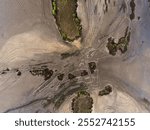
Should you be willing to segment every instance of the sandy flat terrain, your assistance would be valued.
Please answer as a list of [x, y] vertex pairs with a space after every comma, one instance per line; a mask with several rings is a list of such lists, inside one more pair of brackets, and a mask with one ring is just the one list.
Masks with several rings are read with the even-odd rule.
[[[88, 92], [89, 90], [94, 101], [93, 112], [147, 112], [150, 108], [149, 101], [150, 103], [150, 79], [149, 81], [150, 73], [149, 64], [150, 58], [150, 39], [149, 35], [150, 29], [149, 22], [150, 24], [150, 9], [147, 2], [135, 0], [136, 7], [135, 10], [135, 19], [131, 20], [130, 17], [131, 11], [130, 0], [116, 0], [105, 3], [105, 0], [93, 0], [79, 1], [77, 11], [83, 27], [82, 37], [80, 41], [76, 41], [72, 44], [68, 44], [64, 43], [60, 35], [51, 12], [50, 0], [0, 0], [0, 74], [0, 112], [70, 112], [70, 105], [71, 99], [74, 95], [65, 96], [65, 102], [61, 105], [59, 109], [55, 109], [55, 104], [60, 97], [65, 93], [65, 94], [75, 88], [82, 87], [84, 83]], [[109, 55], [106, 45], [109, 37], [113, 37], [117, 43], [119, 38], [123, 36], [127, 27], [129, 27], [131, 34], [130, 42], [128, 47], [128, 51], [124, 54], [118, 52], [116, 56]], [[54, 72], [51, 78], [45, 81], [43, 77], [40, 75], [33, 76], [30, 72], [32, 68], [42, 68], [44, 65]], [[102, 97], [97, 96], [98, 90], [103, 88], [107, 84], [111, 84], [114, 91], [109, 95]], [[88, 64], [90, 62], [96, 62], [96, 69], [94, 74], [91, 75]], [[77, 76], [74, 80], [67, 79], [69, 72]], [[71, 53], [70, 57], [64, 59], [61, 57], [61, 53], [67, 53]], [[83, 78], [80, 74], [81, 70], [87, 70], [88, 75]], [[61, 82], [57, 77], [61, 72], [65, 75]]]

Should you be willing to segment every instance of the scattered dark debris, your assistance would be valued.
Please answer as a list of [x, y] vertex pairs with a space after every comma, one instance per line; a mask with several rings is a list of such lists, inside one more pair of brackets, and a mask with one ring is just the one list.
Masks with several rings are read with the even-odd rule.
[[125, 33], [125, 36], [120, 38], [118, 42], [118, 48], [121, 52], [123, 55], [127, 50], [127, 48], [130, 41], [130, 37], [131, 33], [129, 32], [128, 31], [128, 26]]
[[53, 70], [50, 70], [47, 68], [48, 69], [44, 69], [43, 73], [45, 81], [46, 79], [47, 81], [50, 77], [51, 79], [51, 77], [53, 74]]
[[8, 68], [6, 68], [6, 69], [1, 71], [0, 74], [3, 74], [1, 75], [6, 74], [11, 71], [12, 72], [13, 72], [17, 74], [17, 76], [21, 76], [22, 73], [21, 72], [19, 69], [13, 69], [12, 71]]
[[110, 94], [112, 91], [112, 87], [109, 85], [105, 86], [105, 88], [103, 90], [99, 91], [99, 96], [104, 96]]
[[60, 74], [57, 76], [58, 80], [62, 81], [64, 77], [64, 74]]
[[1, 71], [0, 74], [3, 74], [1, 75], [6, 74], [8, 74], [6, 73], [10, 71], [9, 67], [8, 69], [7, 67], [6, 69]]
[[91, 74], [93, 74], [95, 72], [96, 68], [96, 63], [95, 62], [92, 62], [88, 63]]
[[127, 41], [125, 37], [121, 37], [119, 40], [118, 45], [118, 49], [122, 52], [120, 53], [125, 53], [127, 50], [127, 44], [129, 43], [126, 43]]
[[124, 3], [122, 3], [120, 8], [119, 11], [123, 10], [124, 14], [127, 8], [125, 1], [122, 2]]
[[22, 75], [21, 71], [17, 69], [16, 71], [17, 75], [17, 76], [21, 76]]
[[130, 31], [129, 33], [128, 28], [127, 26], [125, 33], [125, 35], [118, 40], [118, 43], [117, 43], [113, 40], [115, 39], [111, 37], [109, 38], [108, 39], [107, 47], [109, 51], [109, 53], [110, 55], [115, 56], [118, 50], [120, 50], [123, 55], [127, 50], [128, 45], [130, 41]]
[[108, 38], [108, 40], [107, 47], [109, 51], [109, 55], [110, 54], [114, 56], [116, 55], [117, 51], [117, 43], [115, 43], [114, 39], [112, 37]]
[[81, 76], [87, 76], [88, 74], [89, 73], [85, 70], [82, 70], [81, 72]]
[[140, 18], [142, 17], [138, 16], [138, 20], [142, 19]]
[[78, 93], [76, 97], [72, 99], [72, 103], [71, 106], [72, 104], [72, 109], [73, 113], [91, 113], [92, 111], [93, 104], [93, 100], [89, 93], [85, 91], [82, 91], [78, 92]]
[[5, 68], [7, 69], [3, 71], [10, 71], [10, 69], [9, 68]]
[[68, 79], [72, 80], [72, 79], [76, 78], [76, 76], [70, 73], [68, 75]]
[[30, 69], [30, 73], [34, 76], [43, 76], [44, 78], [44, 80], [46, 80], [50, 79], [53, 74], [53, 70], [51, 70], [45, 66], [46, 67], [34, 68], [31, 70]]
[[112, 92], [112, 87], [109, 85], [108, 84], [105, 88], [105, 90], [110, 91], [108, 92]]
[[135, 6], [135, 0], [131, 0], [130, 4], [131, 10], [130, 18], [132, 21], [135, 17], [135, 8], [136, 4]]
[[1, 74], [6, 74], [6, 71], [2, 71]]

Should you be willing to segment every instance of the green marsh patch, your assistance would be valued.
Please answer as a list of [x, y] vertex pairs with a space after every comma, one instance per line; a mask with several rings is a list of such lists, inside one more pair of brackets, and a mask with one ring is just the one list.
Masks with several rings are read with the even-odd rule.
[[131, 34], [128, 29], [128, 28], [127, 26], [125, 33], [125, 35], [119, 39], [117, 43], [115, 41], [112, 37], [108, 38], [107, 49], [108, 47], [109, 53], [110, 55], [115, 56], [118, 50], [123, 54], [127, 52], [125, 51], [127, 51], [130, 40], [130, 36]]
[[74, 99], [73, 97], [72, 104], [72, 109], [73, 113], [91, 113], [92, 111], [93, 104], [93, 100], [89, 93], [85, 91], [80, 91], [80, 93], [79, 91], [77, 95]]
[[52, 11], [54, 18], [55, 16], [56, 23], [58, 27], [58, 29], [64, 41], [68, 41], [71, 42], [80, 37], [81, 36], [82, 26], [80, 24], [80, 20], [77, 15], [77, 0], [52, 0]]

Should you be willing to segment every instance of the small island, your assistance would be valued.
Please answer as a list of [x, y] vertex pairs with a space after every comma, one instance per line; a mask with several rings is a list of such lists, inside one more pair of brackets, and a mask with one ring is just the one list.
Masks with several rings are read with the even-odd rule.
[[81, 35], [82, 27], [80, 23], [81, 23], [81, 20], [78, 18], [77, 13], [77, 0], [52, 0], [52, 13], [56, 21], [57, 26], [60, 33], [64, 41], [71, 42], [72, 42], [76, 39], [78, 39]]

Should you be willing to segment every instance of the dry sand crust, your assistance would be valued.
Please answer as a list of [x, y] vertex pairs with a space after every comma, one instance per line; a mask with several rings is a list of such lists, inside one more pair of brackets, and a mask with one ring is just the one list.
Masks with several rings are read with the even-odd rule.
[[[77, 77], [78, 79], [77, 83], [84, 82], [88, 87], [88, 91], [90, 90], [94, 101], [93, 112], [149, 112], [150, 110], [150, 59], [150, 48], [149, 43], [150, 39], [149, 35], [150, 29], [150, 9], [147, 2], [139, 0], [135, 0], [136, 7], [135, 10], [135, 19], [130, 20], [131, 9], [130, 4], [130, 0], [115, 0], [111, 1], [99, 0], [79, 0], [78, 5], [78, 14], [81, 19], [83, 28], [82, 37], [81, 41], [75, 41], [72, 45], [68, 45], [63, 42], [58, 30], [51, 12], [50, 0], [0, 0], [0, 71], [2, 74], [4, 69], [9, 68], [9, 72], [0, 75], [0, 112], [70, 112], [70, 105], [71, 97], [68, 97], [59, 109], [55, 109], [55, 102], [51, 103], [46, 107], [43, 107], [43, 103], [54, 95], [60, 92], [60, 88], [59, 85], [70, 81], [66, 78], [68, 73], [81, 70], [79, 69], [88, 69], [87, 64], [92, 61], [96, 61], [97, 67], [94, 74], [90, 74], [86, 77]], [[123, 55], [118, 53], [116, 56], [109, 55], [106, 46], [107, 41], [109, 37], [113, 37], [116, 41], [124, 35], [125, 30], [128, 26], [130, 29], [131, 37], [127, 52]], [[50, 80], [44, 81], [43, 77], [30, 75], [30, 66], [43, 63], [54, 70], [57, 70]], [[109, 95], [101, 97], [98, 96], [98, 90], [102, 89], [107, 83], [113, 85], [113, 92]], [[81, 54], [62, 60], [60, 54], [66, 52], [73, 52], [77, 49]], [[57, 76], [59, 72], [64, 73], [65, 77], [63, 81], [58, 81]], [[22, 72], [19, 77], [17, 69]]]

